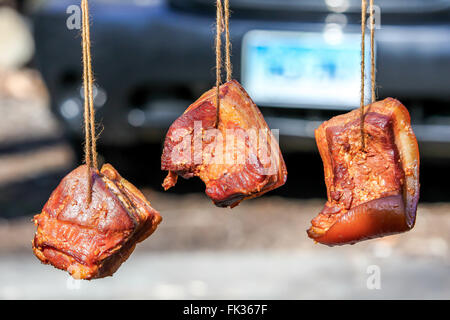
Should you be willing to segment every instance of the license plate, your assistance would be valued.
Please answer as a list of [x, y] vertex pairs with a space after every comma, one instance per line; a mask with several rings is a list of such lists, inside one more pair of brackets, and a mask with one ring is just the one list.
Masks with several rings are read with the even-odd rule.
[[[254, 30], [249, 32], [244, 36], [242, 56], [242, 81], [244, 86], [256, 103], [262, 106], [343, 109], [350, 109], [360, 106], [360, 85], [361, 35], [354, 33], [343, 33], [333, 34], [305, 32], [266, 31]], [[369, 78], [370, 72], [370, 59], [367, 59], [366, 78], [366, 97], [370, 98]], [[366, 41], [366, 57], [370, 58], [370, 44]]]

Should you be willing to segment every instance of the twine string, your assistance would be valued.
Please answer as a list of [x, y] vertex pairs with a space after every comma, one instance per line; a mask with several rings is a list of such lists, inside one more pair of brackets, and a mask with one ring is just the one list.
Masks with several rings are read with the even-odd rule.
[[86, 39], [85, 16], [85, 0], [82, 0], [82, 44], [83, 66], [83, 78], [84, 100], [84, 120], [85, 142], [85, 162], [88, 168], [90, 168], [92, 164], [91, 163], [91, 159], [90, 122], [86, 120], [89, 119], [90, 115], [89, 104], [87, 98], [89, 94], [88, 84], [88, 80], [87, 73], [88, 75], [87, 65], [86, 61], [88, 60], [86, 53], [86, 48], [87, 44], [85, 40]]
[[225, 31], [225, 57], [226, 79], [227, 82], [232, 80], [231, 46], [231, 42], [229, 22], [230, 17], [229, 0], [223, 0], [224, 2], [222, 4], [222, 0], [216, 0], [216, 41], [215, 45], [216, 49], [216, 118], [216, 127], [218, 127], [220, 120], [220, 86], [222, 83], [222, 35]]
[[231, 45], [230, 32], [229, 23], [230, 15], [229, 4], [229, 0], [224, 0], [224, 6], [225, 10], [224, 12], [225, 20], [226, 50], [226, 62], [225, 60], [226, 66], [227, 78], [227, 82], [232, 80], [232, 73], [231, 52]]
[[361, 13], [361, 37], [362, 35], [361, 44], [361, 89], [360, 98], [361, 96], [360, 105], [360, 121], [361, 143], [361, 147], [364, 152], [365, 146], [364, 124], [365, 106], [365, 39], [366, 17], [367, 4], [366, 0], [362, 0]]
[[221, 78], [222, 56], [222, 40], [221, 36], [223, 27], [223, 14], [222, 1], [218, 0], [216, 2], [216, 127], [218, 127], [220, 119], [220, 92]]
[[88, 90], [89, 114], [89, 118], [91, 137], [91, 145], [92, 167], [97, 169], [98, 165], [97, 160], [96, 143], [95, 120], [95, 116], [93, 86], [93, 81], [94, 83], [93, 76], [92, 67], [90, 35], [89, 18], [89, 10], [87, 0], [85, 5], [86, 7], [86, 37], [87, 41], [86, 50], [87, 64]]
[[[361, 15], [361, 32], [362, 36], [361, 45], [361, 90], [360, 113], [360, 121], [361, 141], [362, 149], [364, 152], [365, 146], [364, 121], [365, 119], [365, 32], [366, 26], [367, 4], [367, 0], [362, 0]], [[370, 13], [370, 38], [371, 60], [371, 101], [373, 104], [376, 100], [376, 77], [375, 54], [375, 42], [374, 38], [375, 38], [374, 4], [374, 0], [370, 0], [369, 9]]]
[[372, 102], [373, 104], [376, 100], [376, 75], [375, 56], [375, 48], [374, 50], [375, 44], [374, 46], [375, 39], [374, 41], [375, 35], [375, 28], [374, 7], [374, 0], [370, 0], [370, 25], [371, 31], [370, 35], [371, 47], [371, 87], [372, 91], [371, 92]]
[[95, 115], [93, 93], [93, 74], [91, 60], [90, 26], [89, 23], [89, 9], [88, 0], [81, 0], [82, 16], [82, 28], [83, 74], [84, 104], [84, 119], [85, 141], [85, 160], [88, 170], [88, 203], [90, 203], [92, 196], [92, 178], [90, 172], [92, 168], [97, 169], [98, 165], [97, 160], [96, 142], [95, 123]]

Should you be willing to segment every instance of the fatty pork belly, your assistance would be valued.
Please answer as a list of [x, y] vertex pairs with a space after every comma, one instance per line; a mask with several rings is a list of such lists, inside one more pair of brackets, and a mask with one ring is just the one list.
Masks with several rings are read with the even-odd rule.
[[91, 202], [88, 201], [88, 168], [85, 164], [74, 170], [65, 177], [54, 191], [40, 214], [36, 215], [34, 219], [37, 229], [33, 243], [33, 250], [36, 256], [44, 263], [69, 272], [75, 279], [89, 279], [100, 278], [112, 275], [129, 256], [133, 251], [137, 243], [142, 241], [154, 232], [161, 220], [159, 213], [153, 209], [142, 193], [128, 181], [122, 178], [116, 170], [109, 164], [105, 164], [100, 171], [94, 169], [90, 170], [92, 185]]
[[309, 237], [322, 244], [331, 245], [351, 244], [364, 240], [408, 231], [414, 227], [419, 194], [419, 152], [416, 138], [412, 130], [408, 111], [399, 101], [390, 98], [367, 106], [364, 121], [365, 147], [362, 151], [360, 124], [360, 109], [333, 118], [323, 123], [315, 132], [316, 140], [323, 161], [328, 200], [320, 214], [312, 221], [312, 225], [308, 232]]
[[260, 111], [242, 87], [237, 81], [233, 80], [220, 86], [220, 105], [219, 120], [217, 124], [216, 91], [215, 87], [205, 93], [194, 103], [171, 125], [166, 137], [162, 156], [161, 169], [169, 172], [163, 184], [165, 191], [176, 184], [178, 176], [188, 179], [195, 176], [199, 177], [206, 185], [206, 193], [218, 207], [233, 207], [237, 205], [243, 200], [259, 196], [284, 184], [287, 178], [287, 170], [278, 143], [266, 123]]

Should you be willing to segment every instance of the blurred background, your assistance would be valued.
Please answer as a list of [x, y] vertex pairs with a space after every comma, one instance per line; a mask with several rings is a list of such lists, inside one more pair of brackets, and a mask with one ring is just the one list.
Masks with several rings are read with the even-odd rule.
[[[322, 164], [313, 139], [314, 129], [324, 120], [358, 106], [359, 92], [360, 0], [231, 0], [232, 14], [231, 29], [234, 73], [260, 107], [270, 127], [280, 130], [280, 143], [289, 171], [288, 184], [262, 197], [244, 202], [232, 210], [215, 208], [204, 193], [204, 186], [198, 179], [180, 180], [176, 188], [164, 193], [160, 185], [166, 173], [160, 171], [161, 142], [170, 123], [215, 82], [214, 31], [215, 10], [213, 0], [90, 0], [93, 65], [96, 79], [95, 104], [100, 131], [99, 150], [102, 159], [112, 163], [121, 174], [141, 188], [164, 219], [154, 235], [139, 245], [135, 252], [113, 277], [89, 282], [72, 281], [65, 272], [40, 264], [30, 249], [35, 228], [31, 220], [40, 210], [61, 179], [82, 161], [82, 137], [81, 42], [79, 1], [53, 0], [0, 0], [0, 299], [90, 298], [95, 299], [197, 299], [218, 298], [289, 299], [450, 298], [450, 183], [450, 84], [450, 0], [378, 0], [376, 42], [379, 99], [390, 96], [400, 99], [410, 111], [421, 152], [421, 200], [416, 227], [409, 233], [337, 248], [328, 248], [314, 243], [305, 235], [309, 222], [322, 208], [326, 195]], [[374, 269], [380, 271], [381, 288], [375, 289], [367, 284]]]

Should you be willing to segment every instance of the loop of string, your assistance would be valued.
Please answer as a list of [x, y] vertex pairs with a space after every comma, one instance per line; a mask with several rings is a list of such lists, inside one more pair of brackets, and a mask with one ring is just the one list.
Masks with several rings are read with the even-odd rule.
[[226, 78], [227, 82], [232, 80], [232, 76], [231, 49], [231, 43], [229, 27], [229, 19], [230, 15], [229, 4], [229, 0], [223, 0], [224, 2], [222, 4], [222, 0], [216, 0], [216, 71], [216, 126], [217, 128], [220, 120], [220, 86], [222, 83], [222, 35], [225, 30], [225, 56]]
[[82, 18], [82, 34], [83, 68], [84, 107], [84, 118], [85, 140], [85, 160], [88, 170], [88, 203], [91, 199], [92, 185], [90, 170], [92, 168], [97, 169], [98, 165], [97, 160], [95, 127], [95, 117], [93, 93], [93, 78], [91, 60], [90, 25], [89, 24], [89, 9], [88, 0], [81, 0]]
[[[366, 26], [367, 4], [367, 0], [362, 0], [361, 13], [361, 34], [362, 38], [361, 43], [361, 90], [360, 113], [360, 121], [361, 141], [362, 149], [364, 152], [365, 146], [364, 123], [365, 117], [365, 32]], [[375, 61], [374, 38], [375, 34], [374, 17], [374, 5], [373, 7], [374, 0], [370, 0], [370, 31], [371, 59], [371, 99], [372, 103], [376, 101], [376, 94], [375, 90], [376, 86], [376, 78]]]

